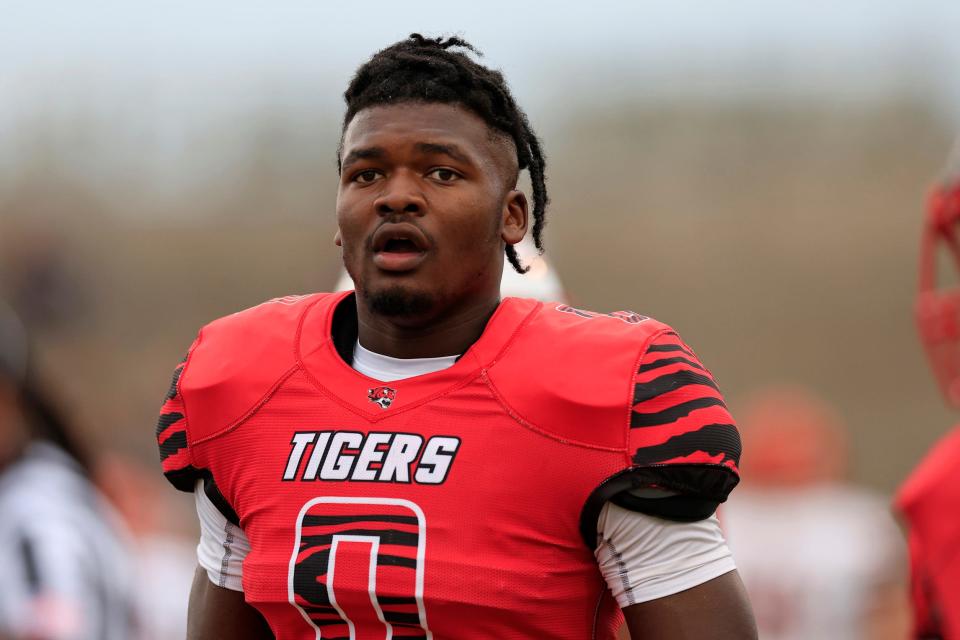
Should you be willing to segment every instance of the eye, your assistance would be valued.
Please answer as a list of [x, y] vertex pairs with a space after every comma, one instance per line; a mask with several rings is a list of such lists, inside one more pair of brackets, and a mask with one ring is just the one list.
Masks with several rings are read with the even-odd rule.
[[427, 175], [438, 181], [444, 183], [450, 183], [461, 179], [463, 177], [453, 170], [441, 167], [431, 170]]
[[373, 182], [382, 175], [380, 172], [372, 169], [368, 169], [359, 172], [353, 176], [352, 181], [361, 184], [369, 184]]

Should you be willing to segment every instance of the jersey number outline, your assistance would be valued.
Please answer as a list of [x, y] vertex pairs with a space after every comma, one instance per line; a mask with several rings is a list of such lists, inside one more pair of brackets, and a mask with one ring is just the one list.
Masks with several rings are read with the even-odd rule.
[[324, 496], [311, 499], [301, 508], [296, 525], [296, 536], [288, 571], [288, 600], [315, 631], [315, 639], [370, 640], [432, 640], [433, 636], [428, 627], [423, 599], [426, 522], [423, 510], [416, 504], [404, 499]]

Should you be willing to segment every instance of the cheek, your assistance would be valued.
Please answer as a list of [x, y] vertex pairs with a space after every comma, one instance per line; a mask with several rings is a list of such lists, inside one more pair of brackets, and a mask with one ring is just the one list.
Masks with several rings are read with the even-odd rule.
[[474, 220], [469, 233], [462, 241], [466, 245], [470, 246], [478, 255], [478, 259], [490, 260], [492, 255], [496, 255], [501, 250], [500, 245], [501, 240], [499, 219], [498, 212], [488, 210], [484, 216]]
[[350, 197], [342, 192], [344, 191], [338, 191], [335, 204], [335, 217], [339, 227], [343, 227], [346, 220], [350, 219], [351, 204]]
[[479, 243], [485, 245], [492, 242], [498, 242], [500, 233], [500, 203], [490, 198], [489, 193], [465, 194], [454, 210], [461, 212], [456, 227], [459, 245], [476, 247]]
[[336, 219], [341, 241], [341, 245], [344, 253], [350, 252], [354, 247], [362, 236], [361, 227], [363, 223], [362, 217], [358, 215], [356, 204], [352, 199], [338, 195], [336, 206]]

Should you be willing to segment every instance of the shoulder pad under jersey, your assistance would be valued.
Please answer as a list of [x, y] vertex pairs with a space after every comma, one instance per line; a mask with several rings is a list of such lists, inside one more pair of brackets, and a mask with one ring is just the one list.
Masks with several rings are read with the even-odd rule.
[[252, 308], [223, 317], [203, 327], [189, 356], [179, 383], [189, 429], [189, 442], [193, 444], [217, 435], [243, 419], [263, 401], [296, 365], [296, 342], [300, 320], [307, 309], [331, 294], [313, 294], [275, 298]]
[[548, 303], [525, 325], [499, 359], [489, 367], [488, 376], [496, 391], [519, 419], [550, 436], [581, 445], [627, 450], [635, 369], [647, 343], [655, 336], [669, 329], [667, 325], [630, 311], [599, 313], [574, 308], [564, 304]]

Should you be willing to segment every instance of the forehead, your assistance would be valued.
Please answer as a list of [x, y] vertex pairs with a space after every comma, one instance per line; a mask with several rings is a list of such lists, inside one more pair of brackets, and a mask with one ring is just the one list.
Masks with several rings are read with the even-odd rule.
[[351, 121], [344, 133], [343, 144], [344, 155], [354, 148], [377, 147], [387, 147], [394, 144], [429, 142], [452, 142], [476, 152], [494, 155], [498, 160], [502, 159], [505, 135], [491, 129], [481, 117], [461, 106], [441, 103], [406, 102], [397, 104], [369, 107], [358, 112]]

